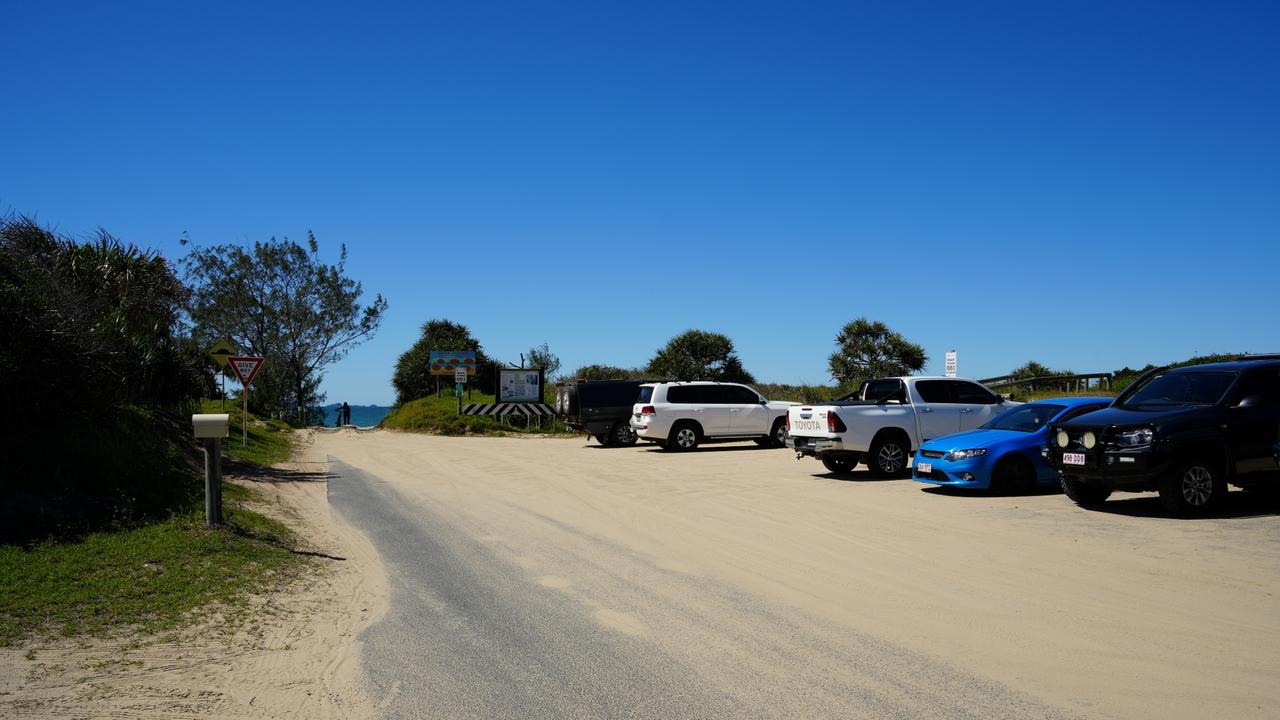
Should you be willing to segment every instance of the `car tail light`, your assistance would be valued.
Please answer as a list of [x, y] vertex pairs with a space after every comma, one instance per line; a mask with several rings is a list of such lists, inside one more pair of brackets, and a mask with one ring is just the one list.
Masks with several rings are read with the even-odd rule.
[[828, 433], [840, 433], [844, 432], [848, 429], [843, 422], [834, 411], [828, 411], [827, 417]]
[[790, 434], [790, 414], [788, 413], [785, 417], [785, 428], [787, 433]]
[[654, 407], [650, 405], [642, 407], [640, 414], [643, 415], [656, 415], [656, 411]]

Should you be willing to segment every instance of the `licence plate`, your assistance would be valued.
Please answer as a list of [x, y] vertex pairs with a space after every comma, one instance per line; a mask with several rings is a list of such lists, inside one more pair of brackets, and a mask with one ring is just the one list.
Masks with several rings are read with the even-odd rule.
[[917, 474], [926, 475], [932, 473], [932, 467], [931, 463], [920, 463], [916, 465]]
[[1086, 461], [1086, 456], [1084, 454], [1074, 453], [1064, 453], [1062, 457], [1062, 461], [1064, 465], [1071, 465], [1084, 466]]

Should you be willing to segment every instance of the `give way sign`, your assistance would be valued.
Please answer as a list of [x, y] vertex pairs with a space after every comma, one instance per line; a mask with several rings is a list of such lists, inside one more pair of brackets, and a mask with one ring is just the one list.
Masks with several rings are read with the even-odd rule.
[[264, 358], [260, 357], [241, 356], [227, 358], [228, 365], [236, 376], [241, 382], [243, 386], [248, 387], [254, 377], [262, 365]]

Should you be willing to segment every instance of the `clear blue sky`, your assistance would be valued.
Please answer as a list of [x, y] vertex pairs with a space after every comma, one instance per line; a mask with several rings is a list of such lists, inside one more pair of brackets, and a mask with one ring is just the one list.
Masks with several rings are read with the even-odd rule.
[[430, 317], [465, 322], [491, 355], [506, 360], [545, 340], [570, 369], [586, 363], [642, 365], [665, 340], [689, 327], [724, 332], [734, 340], [746, 367], [764, 381], [821, 383], [839, 326], [860, 315], [883, 321], [925, 347], [938, 373], [947, 348], [958, 349], [962, 376], [998, 375], [1030, 359], [1086, 373], [1219, 351], [1280, 351], [1280, 3], [1038, 3], [434, 3], [267, 6], [240, 4], [11, 2], [1, 9], [0, 208], [32, 215], [66, 233], [85, 236], [97, 227], [177, 259], [181, 232], [203, 245], [315, 233], [328, 260], [347, 243], [350, 274], [391, 302], [381, 333], [328, 372], [323, 387], [330, 401], [389, 403], [391, 367]]

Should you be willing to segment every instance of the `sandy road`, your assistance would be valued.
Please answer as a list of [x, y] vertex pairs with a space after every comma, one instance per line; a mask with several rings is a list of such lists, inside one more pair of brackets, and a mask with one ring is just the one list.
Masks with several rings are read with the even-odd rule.
[[787, 452], [734, 444], [678, 455], [649, 448], [601, 449], [576, 439], [454, 438], [379, 433], [318, 438], [316, 447], [331, 460], [330, 503], [368, 536], [387, 565], [391, 610], [362, 636], [362, 670], [373, 698], [388, 717], [960, 717], [1275, 718], [1280, 709], [1280, 502], [1234, 492], [1225, 517], [1193, 521], [1165, 519], [1149, 496], [1125, 496], [1106, 512], [1080, 511], [1058, 494], [1010, 498], [936, 493], [909, 481], [840, 480]]

